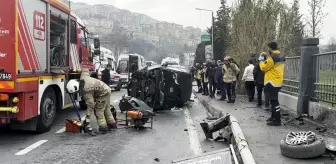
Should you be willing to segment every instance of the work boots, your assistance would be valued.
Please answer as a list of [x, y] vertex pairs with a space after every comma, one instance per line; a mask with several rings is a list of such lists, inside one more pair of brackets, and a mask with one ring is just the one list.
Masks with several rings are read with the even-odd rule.
[[108, 124], [108, 131], [110, 131], [114, 129], [117, 129], [117, 124], [115, 123], [113, 124]]
[[108, 131], [108, 127], [99, 127], [99, 134], [106, 134]]

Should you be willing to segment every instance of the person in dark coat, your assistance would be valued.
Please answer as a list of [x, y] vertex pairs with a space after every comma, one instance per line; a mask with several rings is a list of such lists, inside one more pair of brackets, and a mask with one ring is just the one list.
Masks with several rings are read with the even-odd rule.
[[194, 77], [196, 70], [196, 69], [193, 65], [190, 69], [191, 77], [192, 77], [192, 81], [196, 80], [195, 79]]
[[206, 70], [206, 77], [208, 78], [209, 88], [209, 94], [211, 95], [208, 95], [212, 98], [214, 97], [216, 88], [215, 83], [215, 77], [216, 69], [216, 65], [215, 61], [214, 61], [207, 63], [208, 67]]
[[221, 61], [217, 61], [217, 65], [218, 65], [216, 70], [215, 77], [215, 81], [217, 86], [216, 86], [219, 91], [220, 89], [221, 98], [218, 100], [225, 101], [226, 99], [226, 91], [224, 86], [225, 86], [223, 79], [223, 75], [222, 71], [223, 63]]
[[111, 77], [110, 73], [111, 67], [111, 66], [109, 63], [104, 70], [102, 72], [102, 76], [101, 80], [107, 85], [109, 86]]

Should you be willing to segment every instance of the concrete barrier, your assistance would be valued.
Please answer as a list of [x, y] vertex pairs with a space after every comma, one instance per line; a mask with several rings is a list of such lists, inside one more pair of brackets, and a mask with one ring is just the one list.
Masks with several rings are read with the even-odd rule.
[[[242, 130], [239, 124], [237, 119], [233, 116], [230, 116], [230, 123], [229, 123], [231, 131], [237, 147], [239, 153], [242, 161], [245, 164], [254, 164], [256, 163], [252, 155], [252, 153], [249, 147]], [[223, 113], [220, 111], [218, 111], [205, 101], [200, 99], [200, 101], [205, 108], [206, 108], [207, 112], [212, 112], [214, 113], [210, 113], [215, 116], [219, 113]], [[193, 91], [194, 95], [199, 99], [197, 95], [193, 89]]]
[[[309, 110], [309, 115], [313, 121], [316, 121], [322, 124], [324, 124], [328, 126], [336, 127], [336, 122], [334, 121], [336, 118], [336, 109], [334, 109], [323, 104], [324, 103], [314, 102], [310, 102], [308, 112]], [[280, 92], [279, 95], [279, 102], [282, 108], [287, 110], [296, 116], [297, 109], [298, 97], [283, 93]]]

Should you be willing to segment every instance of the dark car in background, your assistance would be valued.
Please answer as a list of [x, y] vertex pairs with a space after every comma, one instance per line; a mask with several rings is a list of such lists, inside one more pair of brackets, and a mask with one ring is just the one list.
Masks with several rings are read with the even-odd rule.
[[184, 67], [176, 65], [172, 65], [164, 66], [157, 65], [140, 70], [133, 73], [127, 89], [129, 96], [137, 98], [145, 102], [146, 104], [154, 109], [154, 111], [163, 110], [170, 110], [171, 108], [178, 107], [183, 105], [190, 100], [191, 95], [192, 91], [192, 86], [191, 75], [189, 71]]

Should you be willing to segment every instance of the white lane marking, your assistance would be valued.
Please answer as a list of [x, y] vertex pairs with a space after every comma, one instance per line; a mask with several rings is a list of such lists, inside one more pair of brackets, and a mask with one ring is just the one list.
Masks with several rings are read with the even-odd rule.
[[61, 133], [65, 132], [65, 127], [62, 128], [55, 132], [56, 133], [58, 134]]
[[18, 152], [14, 155], [23, 155], [27, 153], [41, 145], [47, 142], [49, 140], [41, 140], [37, 142]]
[[118, 99], [116, 100], [114, 100], [113, 103], [115, 103], [121, 100]]
[[[62, 128], [55, 132], [55, 133], [60, 134], [60, 133], [64, 133], [66, 129], [64, 126], [63, 128]], [[84, 115], [81, 119], [83, 122], [85, 120], [85, 116]]]
[[203, 151], [202, 150], [201, 145], [199, 141], [196, 129], [194, 124], [190, 116], [190, 114], [188, 108], [186, 107], [184, 111], [184, 115], [185, 121], [187, 128], [189, 136], [190, 144], [190, 146], [196, 156], [197, 155], [202, 154]]

